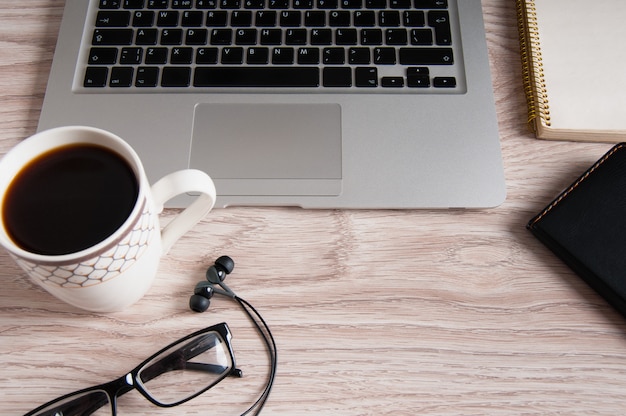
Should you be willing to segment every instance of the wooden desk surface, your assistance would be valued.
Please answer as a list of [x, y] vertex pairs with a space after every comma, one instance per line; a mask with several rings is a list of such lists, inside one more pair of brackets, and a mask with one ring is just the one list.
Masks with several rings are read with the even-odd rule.
[[[499, 208], [485, 210], [363, 211], [237, 208], [214, 211], [174, 247], [162, 263], [157, 281], [145, 298], [125, 312], [105, 315], [86, 313], [61, 303], [30, 282], [4, 251], [0, 256], [0, 415], [20, 414], [62, 394], [110, 380], [125, 373], [167, 343], [203, 327], [226, 320], [233, 330], [235, 354], [246, 378], [230, 380], [184, 406], [154, 413], [159, 414], [240, 414], [265, 384], [266, 353], [242, 312], [226, 299], [215, 298], [210, 311], [198, 316], [187, 309], [188, 297], [208, 266], [218, 255], [230, 254], [238, 265], [227, 283], [262, 312], [275, 334], [279, 356], [277, 380], [264, 414], [366, 414], [621, 415], [626, 408], [626, 322], [524, 229], [526, 222], [554, 196], [611, 147], [607, 144], [536, 141], [526, 128], [514, 2], [507, 0], [483, 0], [508, 191], [507, 199]], [[0, 151], [1, 155], [36, 129], [64, 0], [0, 0]], [[157, 410], [146, 402], [142, 414]], [[168, 210], [164, 222], [174, 214]]]

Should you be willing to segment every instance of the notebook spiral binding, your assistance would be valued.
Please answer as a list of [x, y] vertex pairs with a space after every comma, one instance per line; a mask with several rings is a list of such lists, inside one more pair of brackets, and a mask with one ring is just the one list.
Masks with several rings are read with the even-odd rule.
[[522, 73], [528, 111], [528, 126], [536, 133], [535, 119], [539, 118], [543, 125], [551, 126], [549, 104], [544, 76], [542, 58], [537, 21], [535, 4], [534, 0], [516, 0], [517, 6], [517, 14], [520, 48], [522, 63]]

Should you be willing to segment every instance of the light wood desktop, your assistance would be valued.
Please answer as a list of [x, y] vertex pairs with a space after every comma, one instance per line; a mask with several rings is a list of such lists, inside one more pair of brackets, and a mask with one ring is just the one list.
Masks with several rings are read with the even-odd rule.
[[[237, 267], [227, 282], [234, 291], [258, 308], [272, 328], [278, 347], [278, 375], [263, 415], [335, 414], [340, 415], [383, 414], [474, 415], [622, 414], [626, 409], [626, 321], [525, 230], [526, 222], [612, 146], [608, 144], [540, 141], [527, 130], [514, 2], [509, 0], [483, 0], [508, 192], [507, 200], [498, 208], [481, 210], [303, 210], [295, 208], [237, 208], [216, 210], [179, 241], [163, 260], [156, 283], [141, 301], [122, 313], [90, 314], [62, 303], [29, 281], [3, 249], [0, 253], [0, 415], [22, 414], [55, 397], [122, 376], [158, 349], [191, 332], [225, 320], [232, 328], [235, 353], [245, 378], [228, 380], [182, 407], [159, 410], [146, 401], [142, 414], [241, 414], [264, 387], [268, 354], [242, 312], [228, 299], [215, 297], [209, 311], [195, 315], [187, 306], [189, 296], [215, 258], [226, 253], [234, 258]], [[0, 0], [0, 155], [36, 130], [64, 0]], [[164, 222], [173, 217], [167, 210]]]

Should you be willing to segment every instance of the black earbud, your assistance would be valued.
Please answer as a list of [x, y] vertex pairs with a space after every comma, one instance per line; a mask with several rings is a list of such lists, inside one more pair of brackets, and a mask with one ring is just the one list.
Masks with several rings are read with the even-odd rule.
[[[210, 300], [214, 294], [218, 294], [229, 297], [235, 297], [235, 294], [223, 282], [227, 275], [233, 271], [234, 267], [234, 261], [228, 256], [221, 256], [216, 260], [214, 264], [207, 269], [206, 276], [207, 281], [202, 281], [197, 284], [194, 289], [194, 295], [190, 296], [189, 307], [196, 312], [203, 312], [207, 310], [210, 305]], [[215, 285], [220, 286], [223, 290], [215, 288]]]
[[197, 284], [194, 290], [194, 295], [190, 296], [189, 305], [192, 310], [196, 312], [203, 312], [207, 310], [210, 305], [210, 300], [213, 296], [215, 292], [213, 287], [211, 283], [202, 281]]

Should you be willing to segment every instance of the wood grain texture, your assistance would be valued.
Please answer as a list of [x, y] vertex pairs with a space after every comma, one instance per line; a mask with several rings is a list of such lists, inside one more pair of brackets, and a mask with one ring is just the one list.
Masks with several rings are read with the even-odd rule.
[[[507, 0], [483, 0], [483, 5], [505, 167], [508, 195], [501, 207], [485, 210], [307, 210], [284, 208], [232, 208], [214, 211], [177, 243], [162, 262], [156, 284], [140, 302], [125, 312], [104, 315], [87, 313], [59, 302], [30, 282], [4, 251], [0, 254], [0, 414], [21, 414], [55, 396], [119, 377], [167, 343], [203, 327], [226, 320], [231, 327], [238, 364], [245, 373], [244, 379], [231, 379], [186, 405], [156, 414], [240, 414], [262, 388], [268, 361], [262, 345], [243, 313], [226, 299], [215, 299], [210, 311], [198, 316], [187, 309], [187, 301], [195, 283], [203, 278], [204, 270], [218, 255], [230, 254], [238, 264], [228, 284], [261, 311], [275, 333], [280, 361], [276, 385], [263, 414], [290, 415], [328, 414], [349, 415], [391, 414], [460, 415], [616, 415], [626, 410], [626, 322], [524, 229], [526, 222], [567, 185], [611, 147], [607, 144], [536, 141], [527, 129], [514, 3]], [[64, 0], [0, 1], [0, 150], [2, 154], [36, 129]], [[124, 399], [124, 414], [146, 414], [154, 411], [136, 395]], [[177, 213], [169, 209], [163, 216], [164, 224]]]

